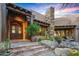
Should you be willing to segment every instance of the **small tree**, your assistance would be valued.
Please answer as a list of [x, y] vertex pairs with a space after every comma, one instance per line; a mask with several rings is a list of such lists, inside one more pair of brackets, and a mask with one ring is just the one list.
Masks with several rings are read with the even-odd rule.
[[36, 23], [32, 23], [27, 27], [26, 31], [31, 39], [32, 36], [34, 36], [39, 33], [40, 27], [41, 29], [40, 25], [39, 25]]

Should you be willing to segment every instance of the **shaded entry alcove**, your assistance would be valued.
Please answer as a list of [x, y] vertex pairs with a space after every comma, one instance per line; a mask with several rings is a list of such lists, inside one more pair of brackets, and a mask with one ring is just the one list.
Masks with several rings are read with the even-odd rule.
[[23, 26], [21, 22], [13, 21], [15, 22], [11, 22], [10, 25], [10, 38], [13, 39], [23, 39]]

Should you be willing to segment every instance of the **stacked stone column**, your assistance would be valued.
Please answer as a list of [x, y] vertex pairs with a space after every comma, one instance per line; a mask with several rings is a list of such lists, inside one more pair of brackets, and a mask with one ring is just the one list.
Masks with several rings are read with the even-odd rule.
[[79, 41], [79, 25], [77, 25], [75, 29], [75, 40], [78, 41]]
[[50, 25], [48, 28], [48, 34], [51, 36], [55, 35], [54, 34], [54, 8], [50, 7], [47, 12], [46, 14], [47, 20], [47, 21]]
[[7, 29], [6, 31], [6, 5], [4, 3], [0, 3], [0, 43], [4, 38], [5, 40], [7, 35], [6, 34]]

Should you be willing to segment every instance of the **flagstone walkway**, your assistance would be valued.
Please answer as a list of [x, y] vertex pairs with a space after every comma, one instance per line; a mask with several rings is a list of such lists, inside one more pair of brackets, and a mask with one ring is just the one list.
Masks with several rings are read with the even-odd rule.
[[11, 44], [11, 48], [14, 48], [26, 46], [38, 45], [38, 42], [16, 42]]
[[38, 42], [20, 42], [16, 43], [12, 43], [11, 46], [12, 49], [10, 50], [13, 52], [12, 56], [55, 56], [54, 52], [51, 50], [48, 49], [50, 48], [47, 48], [44, 46], [38, 44]]

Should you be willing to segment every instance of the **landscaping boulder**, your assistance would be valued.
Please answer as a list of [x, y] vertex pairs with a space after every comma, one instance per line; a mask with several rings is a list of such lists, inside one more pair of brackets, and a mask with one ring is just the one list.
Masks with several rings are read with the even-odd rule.
[[68, 47], [70, 42], [68, 41], [62, 41], [59, 46], [60, 47]]
[[54, 51], [57, 56], [68, 56], [69, 54], [70, 48], [55, 48], [55, 51]]
[[62, 41], [59, 46], [61, 47], [65, 47], [72, 48], [79, 49], [79, 43], [75, 41]]
[[70, 42], [70, 48], [72, 48], [79, 49], [79, 43], [77, 42]]
[[46, 40], [42, 40], [41, 43], [42, 44], [47, 46], [53, 49], [57, 47], [58, 47], [58, 43], [55, 41]]

